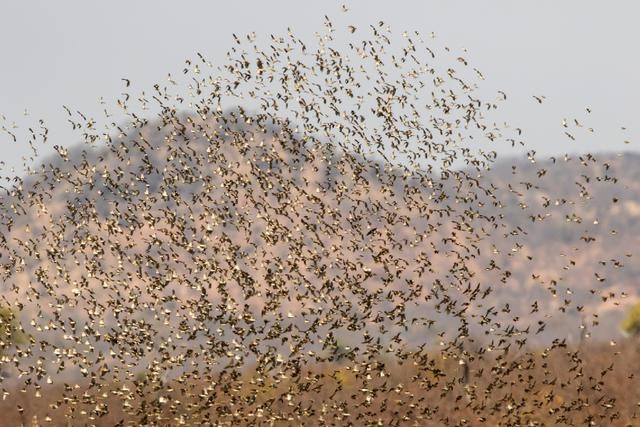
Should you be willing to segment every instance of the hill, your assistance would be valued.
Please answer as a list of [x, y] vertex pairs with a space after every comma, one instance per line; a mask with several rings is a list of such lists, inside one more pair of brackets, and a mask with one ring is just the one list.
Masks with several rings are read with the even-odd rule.
[[102, 149], [77, 147], [43, 163], [38, 174], [26, 178], [3, 196], [1, 260], [4, 304], [13, 306], [33, 345], [4, 361], [5, 386], [26, 377], [60, 383], [84, 378], [101, 388], [145, 374], [163, 383], [201, 375], [232, 385], [250, 367], [260, 373], [296, 376], [301, 368], [337, 362], [337, 373], [346, 361], [378, 360], [379, 369], [438, 351], [447, 358], [498, 364], [530, 357], [532, 349], [620, 339], [617, 326], [626, 304], [638, 298], [633, 279], [639, 275], [633, 257], [638, 241], [640, 155], [604, 155], [540, 161], [498, 161], [488, 167], [441, 171], [413, 170], [350, 152], [330, 143], [300, 141], [288, 127], [262, 126], [260, 114], [240, 125], [235, 114], [227, 113], [204, 120], [179, 115], [149, 124]]
[[403, 303], [413, 322], [438, 319], [447, 330], [460, 298], [451, 296], [451, 308], [434, 310], [431, 296], [478, 288], [485, 306], [508, 307], [525, 317], [534, 301], [546, 315], [570, 312], [574, 323], [548, 321], [547, 337], [577, 336], [581, 323], [605, 323], [605, 327], [592, 329], [594, 338], [607, 339], [618, 334], [617, 325], [625, 303], [637, 297], [633, 281], [638, 272], [632, 257], [638, 242], [638, 156], [633, 154], [539, 161], [501, 161], [482, 173], [467, 169], [444, 173], [412, 171], [343, 151], [331, 144], [305, 145], [286, 130], [235, 125], [220, 139], [215, 128], [232, 119], [229, 115], [208, 122], [191, 120], [178, 136], [155, 123], [105, 149], [91, 151], [80, 147], [42, 164], [40, 175], [31, 177], [3, 198], [3, 270], [5, 299], [25, 305], [24, 319], [34, 320], [37, 314], [56, 322], [53, 300], [75, 302], [73, 319], [93, 322], [99, 318], [111, 325], [121, 310], [141, 319], [162, 319], [157, 310], [206, 297], [220, 324], [227, 324], [239, 309], [245, 318], [270, 316], [281, 322], [292, 311], [322, 317], [322, 310], [342, 308], [360, 322], [384, 311], [388, 300], [380, 297], [380, 284]]

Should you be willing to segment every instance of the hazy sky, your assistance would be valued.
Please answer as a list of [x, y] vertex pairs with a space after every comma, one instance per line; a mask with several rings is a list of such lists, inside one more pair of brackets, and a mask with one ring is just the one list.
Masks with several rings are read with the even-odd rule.
[[[102, 115], [101, 97], [112, 103], [123, 91], [122, 76], [132, 80], [132, 90], [148, 90], [157, 82], [165, 80], [168, 73], [179, 74], [186, 58], [193, 58], [198, 51], [214, 62], [224, 60], [224, 54], [232, 43], [231, 33], [284, 34], [289, 26], [298, 37], [312, 41], [314, 32], [321, 30], [325, 13], [338, 25], [352, 25], [363, 28], [382, 19], [396, 32], [417, 30], [426, 35], [434, 31], [438, 41], [454, 50], [468, 48], [467, 59], [484, 73], [488, 90], [503, 90], [510, 96], [504, 119], [525, 129], [529, 144], [543, 154], [559, 154], [567, 152], [639, 150], [640, 51], [637, 44], [640, 39], [640, 1], [426, 1], [398, 2], [384, 1], [328, 2], [277, 1], [269, 2], [111, 1], [102, 3], [81, 1], [2, 1], [0, 8], [1, 67], [0, 72], [0, 113], [6, 117], [5, 126], [16, 121], [18, 135], [24, 135], [27, 128], [43, 118], [50, 130], [49, 145], [70, 145], [80, 140], [67, 123], [62, 104], [90, 115]], [[0, 159], [12, 166], [21, 166], [21, 157], [29, 152], [25, 137], [15, 144], [6, 134], [0, 133]], [[575, 118], [596, 129], [593, 138], [572, 142], [564, 136], [561, 120]], [[544, 108], [540, 108], [531, 95], [547, 95]], [[342, 3], [349, 5], [350, 12], [341, 12]], [[593, 114], [585, 113], [588, 105]]]

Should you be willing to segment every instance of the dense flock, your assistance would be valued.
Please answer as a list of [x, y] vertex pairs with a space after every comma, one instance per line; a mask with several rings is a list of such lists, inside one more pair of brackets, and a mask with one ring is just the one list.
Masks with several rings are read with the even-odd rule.
[[[7, 421], [48, 425], [527, 425], [635, 423], [638, 388], [633, 365], [616, 362], [634, 353], [635, 344], [607, 338], [608, 330], [599, 331], [599, 311], [605, 302], [614, 308], [630, 294], [610, 286], [636, 261], [619, 239], [627, 238], [601, 219], [636, 192], [618, 182], [621, 158], [586, 154], [542, 159], [528, 146], [526, 131], [499, 119], [508, 94], [485, 86], [482, 72], [431, 34], [395, 33], [382, 21], [365, 28], [337, 27], [328, 18], [314, 40], [301, 40], [290, 32], [284, 36], [235, 35], [226, 59], [213, 61], [200, 54], [185, 62], [183, 72], [136, 95], [129, 80], [123, 79], [124, 94], [97, 120], [67, 107], [68, 120], [84, 143], [71, 147], [56, 145], [54, 155], [29, 166], [27, 174], [6, 180], [0, 210], [0, 333], [0, 382]], [[583, 134], [594, 132], [583, 119], [564, 119], [561, 135], [571, 153]], [[36, 152], [51, 143], [43, 121], [26, 138]], [[523, 161], [505, 163], [497, 154], [501, 145], [519, 148]], [[568, 182], [557, 181], [567, 167], [580, 172]], [[564, 233], [564, 247], [540, 238]], [[590, 250], [607, 244], [607, 259], [598, 259]], [[545, 109], [546, 97], [533, 93], [530, 101]], [[632, 390], [626, 401], [611, 397], [619, 389]], [[494, 168], [507, 169], [507, 179], [495, 179]], [[125, 118], [122, 122], [109, 121], [110, 108]], [[8, 126], [4, 136], [20, 139]]]

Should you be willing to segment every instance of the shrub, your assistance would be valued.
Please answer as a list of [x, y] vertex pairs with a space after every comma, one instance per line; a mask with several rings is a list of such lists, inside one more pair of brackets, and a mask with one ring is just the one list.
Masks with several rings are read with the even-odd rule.
[[636, 336], [640, 335], [640, 303], [636, 303], [629, 311], [626, 316], [623, 320], [621, 324], [621, 328], [623, 332], [629, 335]]
[[5, 306], [0, 306], [0, 355], [3, 355], [6, 350], [11, 347], [26, 343], [28, 341], [28, 337], [21, 328], [17, 320], [15, 312], [12, 308]]

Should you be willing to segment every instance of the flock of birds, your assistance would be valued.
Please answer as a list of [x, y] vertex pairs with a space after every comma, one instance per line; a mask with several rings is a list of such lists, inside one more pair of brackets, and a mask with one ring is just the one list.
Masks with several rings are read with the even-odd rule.
[[[111, 122], [102, 130], [97, 121], [67, 108], [68, 120], [88, 144], [74, 148], [55, 147], [56, 154], [13, 182], [2, 196], [0, 246], [1, 302], [15, 314], [2, 316], [0, 368], [3, 401], [29, 396], [14, 409], [26, 424], [37, 411], [38, 422], [135, 425], [275, 425], [280, 422], [301, 425], [459, 425], [491, 422], [512, 425], [536, 425], [543, 415], [561, 422], [601, 424], [631, 416], [607, 398], [601, 378], [587, 378], [580, 348], [571, 348], [563, 337], [543, 337], [548, 319], [570, 318], [577, 309], [568, 289], [553, 307], [517, 299], [517, 280], [503, 259], [518, 259], [524, 269], [533, 258], [526, 248], [528, 224], [543, 228], [559, 202], [546, 199], [544, 206], [528, 206], [523, 199], [540, 188], [549, 168], [562, 167], [563, 161], [545, 162], [530, 181], [521, 181], [514, 166], [514, 182], [500, 186], [484, 178], [498, 158], [495, 148], [500, 143], [526, 148], [522, 130], [492, 121], [508, 96], [503, 91], [490, 100], [478, 93], [483, 74], [447, 47], [439, 50], [417, 32], [396, 38], [383, 21], [364, 28], [337, 28], [328, 18], [313, 47], [291, 34], [261, 42], [255, 34], [237, 36], [225, 62], [216, 66], [202, 56], [186, 61], [182, 77], [171, 76], [139, 96], [124, 92], [116, 106], [127, 118], [127, 125]], [[573, 210], [567, 222], [576, 225], [591, 184], [577, 182], [575, 200], [560, 202]], [[589, 154], [577, 160], [612, 186], [615, 179]], [[543, 290], [556, 296], [559, 288], [553, 276], [532, 272]], [[566, 357], [568, 374], [551, 372], [545, 363], [556, 355]], [[579, 401], [560, 401], [556, 396], [568, 389], [576, 391]], [[503, 213], [512, 207], [524, 221], [515, 226]], [[158, 112], [153, 121], [130, 106], [137, 101], [142, 110]], [[507, 289], [516, 295], [511, 301], [493, 298]], [[581, 343], [592, 326], [583, 314]], [[352, 40], [344, 45], [335, 41], [336, 32]], [[48, 138], [45, 127], [32, 140]], [[526, 152], [531, 163], [537, 165], [534, 151]], [[27, 339], [15, 344], [18, 333]]]

